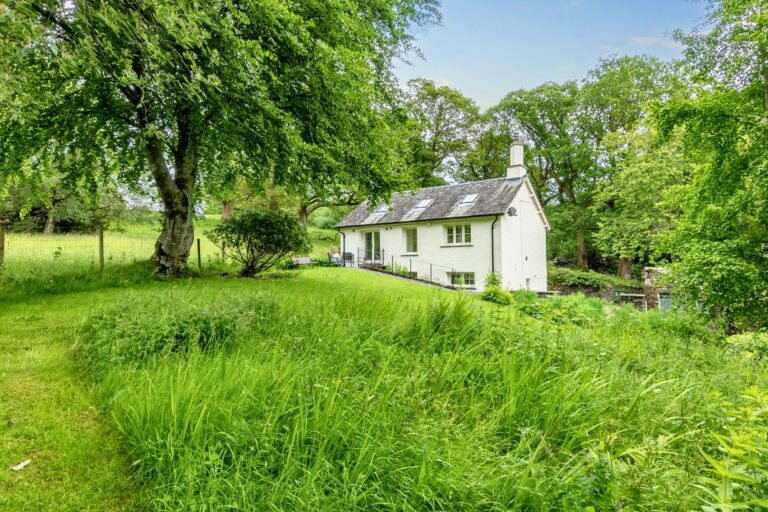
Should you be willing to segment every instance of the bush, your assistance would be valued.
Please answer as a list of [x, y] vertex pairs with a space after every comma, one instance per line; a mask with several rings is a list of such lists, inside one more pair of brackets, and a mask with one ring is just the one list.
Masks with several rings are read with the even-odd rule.
[[520, 291], [515, 293], [514, 298], [515, 304], [520, 311], [535, 318], [543, 320], [552, 324], [563, 325], [572, 325], [587, 326], [606, 319], [604, 309], [606, 305], [601, 299], [586, 297], [582, 294], [577, 294], [543, 299], [539, 299], [534, 292]]
[[480, 296], [482, 300], [489, 302], [495, 303], [501, 305], [510, 305], [513, 299], [511, 293], [504, 290], [497, 286], [488, 286], [481, 292]]
[[302, 227], [297, 217], [281, 211], [253, 210], [240, 213], [205, 233], [211, 241], [231, 258], [243, 265], [241, 276], [252, 276], [269, 269], [288, 255], [310, 251], [311, 245], [306, 229]]
[[482, 300], [501, 305], [510, 305], [512, 302], [512, 294], [500, 288], [501, 280], [499, 275], [495, 273], [491, 273], [486, 277], [485, 284], [485, 289], [481, 292], [480, 296]]
[[768, 360], [768, 332], [749, 332], [730, 336], [726, 340], [728, 350], [733, 353], [758, 360]]
[[704, 511], [763, 510], [768, 504], [768, 433], [768, 394], [753, 386], [745, 391], [737, 404], [726, 403], [724, 432], [711, 435], [719, 443], [718, 458], [705, 455], [711, 467], [709, 472], [712, 476], [700, 477], [709, 495], [708, 506], [703, 507]]
[[591, 270], [587, 271], [583, 271], [575, 269], [557, 268], [550, 266], [548, 269], [548, 283], [550, 287], [555, 288], [562, 287], [591, 288], [600, 290], [608, 287], [621, 288], [642, 288], [642, 283], [639, 281], [624, 279], [609, 275], [599, 273]]

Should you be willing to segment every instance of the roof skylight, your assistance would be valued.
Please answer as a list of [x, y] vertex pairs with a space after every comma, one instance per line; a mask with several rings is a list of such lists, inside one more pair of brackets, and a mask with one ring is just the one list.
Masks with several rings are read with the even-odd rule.
[[414, 208], [418, 209], [422, 209], [427, 207], [432, 201], [432, 199], [426, 199], [419, 201]]
[[376, 209], [374, 213], [377, 214], [383, 214], [388, 212], [388, 206], [385, 204], [383, 204]]
[[476, 194], [469, 194], [464, 197], [461, 202], [461, 204], [466, 204], [475, 202], [475, 201], [478, 196], [478, 194], [474, 193]]

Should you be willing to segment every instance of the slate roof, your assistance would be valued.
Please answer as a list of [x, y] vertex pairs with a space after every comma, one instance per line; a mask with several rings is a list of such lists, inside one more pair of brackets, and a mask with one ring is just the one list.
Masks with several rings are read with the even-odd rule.
[[[455, 219], [483, 216], [497, 215], [505, 213], [522, 184], [522, 179], [499, 178], [494, 179], [434, 187], [411, 191], [401, 192], [393, 194], [389, 206], [382, 202], [373, 207], [366, 200], [337, 225], [338, 228], [434, 220]], [[470, 194], [478, 194], [474, 201], [461, 203]]]

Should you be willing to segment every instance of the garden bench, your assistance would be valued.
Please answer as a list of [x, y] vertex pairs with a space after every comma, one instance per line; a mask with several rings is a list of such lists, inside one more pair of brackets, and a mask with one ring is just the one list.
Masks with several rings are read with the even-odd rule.
[[292, 263], [297, 266], [306, 265], [312, 265], [317, 264], [309, 257], [300, 257], [296, 258], [292, 258]]

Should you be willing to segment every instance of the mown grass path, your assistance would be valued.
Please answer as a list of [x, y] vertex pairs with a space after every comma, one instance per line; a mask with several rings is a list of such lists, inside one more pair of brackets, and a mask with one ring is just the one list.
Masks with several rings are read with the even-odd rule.
[[[128, 462], [119, 450], [119, 435], [108, 428], [109, 421], [93, 406], [89, 392], [78, 379], [69, 354], [76, 325], [95, 299], [95, 294], [72, 294], [36, 302], [0, 306], [0, 511], [40, 510], [71, 511], [99, 511], [142, 510], [141, 494], [131, 487]], [[11, 466], [30, 458], [31, 462], [24, 470], [12, 471]]]

